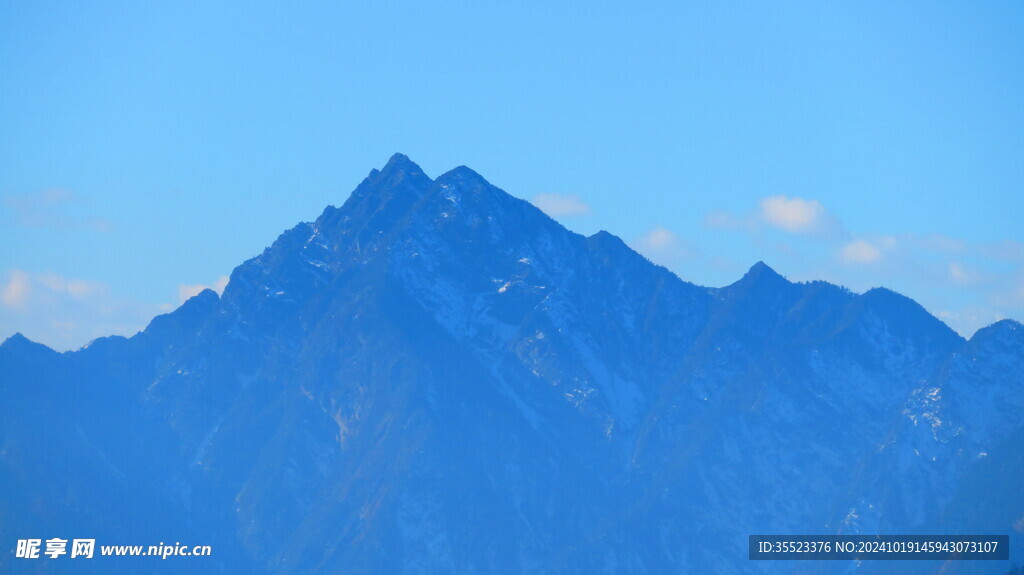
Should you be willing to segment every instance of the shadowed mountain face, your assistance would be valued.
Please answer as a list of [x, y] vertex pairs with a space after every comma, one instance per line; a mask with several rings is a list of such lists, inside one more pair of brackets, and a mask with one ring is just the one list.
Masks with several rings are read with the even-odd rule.
[[[1011, 533], [1011, 556], [1021, 556], [1024, 525], [1024, 328], [1012, 321], [998, 322], [965, 341], [911, 300], [882, 288], [859, 295], [825, 283], [793, 284], [760, 262], [735, 284], [717, 290], [692, 285], [641, 257], [610, 233], [579, 237], [463, 166], [432, 180], [405, 156], [397, 155], [365, 179], [346, 203], [286, 232], [259, 256], [236, 268], [222, 297], [206, 290], [132, 338], [106, 338], [64, 355], [15, 335], [0, 346], [0, 533], [10, 549], [19, 538], [95, 537], [100, 544], [152, 545], [161, 542], [214, 546], [211, 558], [15, 559], [10, 552], [0, 558], [3, 572], [116, 572], [161, 571], [288, 573], [841, 573], [854, 568], [848, 562], [749, 562], [746, 541], [749, 534]], [[856, 572], [934, 572], [935, 563], [867, 563]], [[966, 563], [946, 565], [944, 573], [999, 573], [1007, 567]]]

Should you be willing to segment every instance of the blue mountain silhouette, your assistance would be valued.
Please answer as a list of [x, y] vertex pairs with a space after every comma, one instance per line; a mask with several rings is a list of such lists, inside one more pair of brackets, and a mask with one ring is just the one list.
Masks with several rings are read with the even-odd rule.
[[[345, 203], [285, 232], [261, 254], [236, 268], [222, 296], [206, 290], [131, 338], [106, 337], [63, 355], [15, 334], [0, 346], [0, 530], [10, 547], [17, 538], [95, 537], [98, 544], [211, 544], [213, 558], [22, 559], [0, 556], [4, 572], [382, 573], [846, 573], [851, 563], [748, 562], [748, 534], [1010, 533], [1014, 557], [1024, 551], [1024, 328], [1014, 321], [1000, 321], [966, 341], [912, 300], [882, 288], [859, 294], [822, 282], [792, 283], [759, 261], [740, 281], [720, 289], [696, 286], [645, 259], [607, 231], [586, 237], [572, 233], [528, 203], [508, 195], [465, 166], [433, 179], [400, 153], [364, 180]], [[922, 572], [922, 563], [864, 563], [857, 573]], [[990, 565], [948, 564], [945, 573], [995, 572]]]

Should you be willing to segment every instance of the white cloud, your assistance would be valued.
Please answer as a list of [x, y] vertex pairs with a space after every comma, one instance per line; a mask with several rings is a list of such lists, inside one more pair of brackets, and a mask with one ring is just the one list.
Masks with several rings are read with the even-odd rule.
[[1019, 264], [1024, 264], [1024, 243], [1012, 240], [1003, 240], [1003, 241], [987, 244], [980, 245], [977, 251], [980, 256], [1003, 261]]
[[654, 228], [633, 242], [633, 247], [652, 261], [667, 266], [677, 263], [681, 260], [693, 258], [693, 252], [679, 236], [671, 231], [659, 226]]
[[643, 236], [638, 240], [638, 244], [647, 250], [656, 252], [661, 251], [675, 247], [679, 242], [679, 237], [674, 233], [662, 227], [656, 227]]
[[849, 242], [842, 247], [841, 252], [841, 258], [844, 263], [861, 264], [873, 263], [879, 261], [882, 257], [882, 251], [877, 245], [862, 239], [858, 239]]
[[824, 224], [826, 212], [822, 204], [815, 200], [807, 200], [797, 197], [791, 198], [781, 195], [764, 198], [760, 202], [760, 219], [770, 225], [794, 233], [805, 233], [817, 230]]
[[955, 254], [964, 254], [968, 248], [967, 243], [962, 240], [941, 234], [933, 233], [923, 236], [909, 238], [920, 249], [928, 250], [950, 255]]
[[7, 196], [3, 198], [3, 206], [13, 215], [11, 219], [16, 225], [26, 228], [42, 228], [72, 230], [87, 230], [103, 232], [109, 232], [113, 227], [109, 220], [88, 214], [92, 202], [66, 189], [47, 189], [42, 191]]
[[983, 279], [980, 273], [958, 262], [949, 262], [947, 266], [950, 278], [957, 284], [962, 285], [971, 285], [976, 284]]
[[10, 279], [0, 292], [0, 299], [6, 307], [17, 309], [22, 309], [26, 306], [31, 288], [31, 282], [27, 273], [21, 270], [13, 269], [10, 273]]
[[221, 295], [229, 280], [229, 276], [222, 275], [212, 284], [193, 284], [189, 285], [183, 284], [178, 286], [178, 295], [179, 303], [183, 303], [206, 289], [211, 289]]
[[758, 227], [758, 223], [754, 217], [740, 217], [726, 211], [714, 211], [706, 215], [704, 219], [704, 224], [707, 228], [716, 229], [744, 231], [748, 233], [756, 231]]
[[[755, 209], [745, 212], [713, 211], [704, 216], [704, 228], [739, 232], [749, 243], [747, 247], [761, 259], [771, 259], [775, 265], [790, 264], [803, 279], [824, 279], [861, 291], [880, 285], [890, 286], [915, 299], [930, 309], [942, 310], [952, 327], [966, 335], [1000, 317], [1024, 318], [1024, 242], [1008, 239], [992, 242], [978, 242], [937, 233], [863, 234], [846, 229], [841, 220], [817, 201], [805, 198], [777, 195], [760, 199]], [[773, 229], [787, 234], [766, 234]]]
[[113, 294], [106, 284], [89, 280], [67, 277], [52, 273], [33, 273], [11, 268], [0, 285], [0, 341], [20, 330], [27, 337], [50, 346], [60, 351], [77, 348], [98, 337], [110, 335], [132, 335], [144, 327], [159, 311], [158, 306]]
[[992, 283], [999, 287], [991, 293], [989, 298], [992, 303], [1001, 307], [1010, 309], [1016, 312], [1015, 318], [1019, 320], [1024, 320], [1024, 287], [1024, 270], [1018, 270], [1017, 277], [1013, 278], [1008, 276], [1003, 277], [997, 282]]
[[704, 219], [704, 226], [710, 229], [734, 230], [750, 234], [755, 234], [767, 228], [772, 228], [795, 234], [816, 236], [821, 238], [837, 240], [846, 235], [842, 223], [833, 215], [828, 212], [820, 202], [804, 198], [776, 195], [760, 199], [756, 211], [740, 214], [736, 214], [726, 211], [716, 211], [708, 213]]
[[996, 310], [980, 306], [969, 305], [961, 309], [940, 311], [935, 315], [961, 336], [969, 339], [978, 330], [1004, 318], [1003, 314]]
[[65, 294], [76, 299], [82, 299], [91, 295], [102, 293], [107, 289], [104, 284], [78, 279], [68, 279], [56, 274], [51, 273], [35, 275], [34, 281], [55, 293]]
[[104, 284], [78, 279], [69, 279], [53, 273], [39, 274], [30, 274], [20, 269], [12, 269], [9, 273], [9, 279], [0, 291], [0, 301], [4, 306], [14, 309], [26, 309], [34, 299], [41, 298], [44, 302], [47, 298], [55, 296], [81, 300], [94, 295], [105, 293], [107, 288]]
[[542, 193], [534, 196], [531, 203], [552, 217], [590, 215], [591, 209], [588, 205], [581, 201], [579, 197], [575, 195], [566, 195], [551, 193]]

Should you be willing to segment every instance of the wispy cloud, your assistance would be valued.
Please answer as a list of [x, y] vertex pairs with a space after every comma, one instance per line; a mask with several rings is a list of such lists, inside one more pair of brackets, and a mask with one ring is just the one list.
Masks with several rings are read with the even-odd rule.
[[160, 311], [158, 306], [115, 294], [103, 283], [51, 273], [33, 273], [19, 269], [11, 269], [0, 277], [0, 340], [20, 331], [30, 338], [60, 350], [75, 349], [97, 337], [109, 335], [131, 335], [142, 329]]
[[78, 279], [69, 279], [54, 273], [36, 274], [30, 274], [20, 269], [14, 269], [9, 272], [9, 279], [0, 290], [0, 303], [9, 308], [23, 311], [38, 300], [45, 302], [54, 296], [76, 300], [81, 300], [98, 295], [106, 295], [109, 291], [105, 284]]
[[933, 233], [928, 235], [909, 237], [905, 238], [908, 242], [912, 244], [915, 248], [947, 255], [957, 255], [964, 254], [968, 249], [967, 243], [962, 240], [942, 234]]
[[679, 243], [679, 237], [674, 233], [662, 227], [656, 227], [643, 236], [638, 241], [639, 245], [648, 251], [658, 252], [673, 248]]
[[1015, 318], [1024, 321], [1024, 270], [1018, 270], [1013, 277], [1005, 276], [1001, 277], [998, 281], [990, 282], [995, 287], [989, 299], [992, 304], [999, 307], [1014, 309], [1022, 313]]
[[1012, 240], [1003, 240], [1003, 241], [987, 243], [976, 246], [975, 251], [981, 256], [997, 260], [1013, 263], [1020, 265], [1024, 265], [1024, 243]]
[[178, 286], [178, 296], [179, 304], [198, 294], [207, 289], [211, 289], [221, 295], [229, 280], [229, 276], [223, 274], [213, 284], [183, 284]]
[[652, 229], [632, 242], [633, 247], [652, 261], [664, 265], [670, 265], [689, 258], [693, 257], [693, 250], [675, 233], [661, 226]]
[[965, 286], [976, 285], [984, 280], [983, 274], [977, 270], [962, 263], [954, 261], [950, 261], [947, 265], [950, 277], [954, 283]]
[[848, 242], [842, 246], [840, 253], [840, 257], [843, 262], [849, 264], [869, 264], [877, 262], [882, 259], [882, 249], [876, 244], [863, 239], [857, 239]]
[[27, 305], [29, 296], [31, 292], [31, 281], [29, 275], [23, 271], [15, 269], [9, 273], [9, 280], [0, 291], [0, 300], [6, 307], [14, 309], [24, 309]]
[[87, 213], [91, 202], [87, 199], [69, 190], [55, 188], [28, 193], [8, 195], [3, 198], [2, 204], [9, 213], [8, 220], [19, 227], [28, 228], [40, 228], [107, 232], [113, 229], [112, 223], [107, 219]]
[[552, 217], [589, 215], [593, 212], [590, 207], [586, 204], [576, 195], [567, 195], [551, 193], [542, 193], [536, 195], [531, 201], [531, 203]]
[[1004, 314], [996, 310], [985, 306], [969, 305], [955, 310], [939, 310], [935, 315], [950, 327], [965, 337], [969, 337], [979, 329], [1005, 318]]
[[704, 222], [705, 228], [738, 231], [749, 233], [757, 231], [759, 224], [755, 216], [739, 216], [727, 211], [715, 211], [705, 215]]
[[0, 275], [0, 341], [18, 331], [30, 338], [60, 350], [76, 349], [98, 337], [113, 335], [130, 336], [143, 329], [156, 315], [172, 311], [187, 299], [208, 288], [221, 294], [230, 279], [224, 274], [210, 284], [182, 284], [177, 287], [177, 303], [152, 303], [115, 293], [105, 283], [51, 273], [35, 273], [20, 269], [10, 269]]

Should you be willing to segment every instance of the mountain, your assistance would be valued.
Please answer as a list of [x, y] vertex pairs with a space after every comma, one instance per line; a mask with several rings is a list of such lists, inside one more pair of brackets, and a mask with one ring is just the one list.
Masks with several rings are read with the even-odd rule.
[[0, 533], [10, 546], [23, 537], [96, 537], [97, 544], [154, 545], [160, 542], [212, 546], [212, 557], [49, 559], [0, 558], [4, 572], [157, 572], [348, 573], [862, 573], [897, 572], [1003, 573], [1008, 565], [912, 562], [750, 562], [746, 555], [750, 534], [1010, 533], [1014, 558], [1024, 551], [1024, 327], [1000, 321], [966, 341], [907, 297], [879, 288], [859, 295], [823, 282], [791, 283], [760, 261], [738, 282], [720, 289], [696, 286], [649, 262], [607, 231], [583, 238], [462, 166], [432, 180], [406, 156], [394, 155], [381, 171], [373, 169], [345, 203], [285, 232], [263, 253], [235, 268], [222, 296], [206, 290], [131, 338], [104, 337], [77, 351], [60, 354], [15, 334], [0, 346]]

